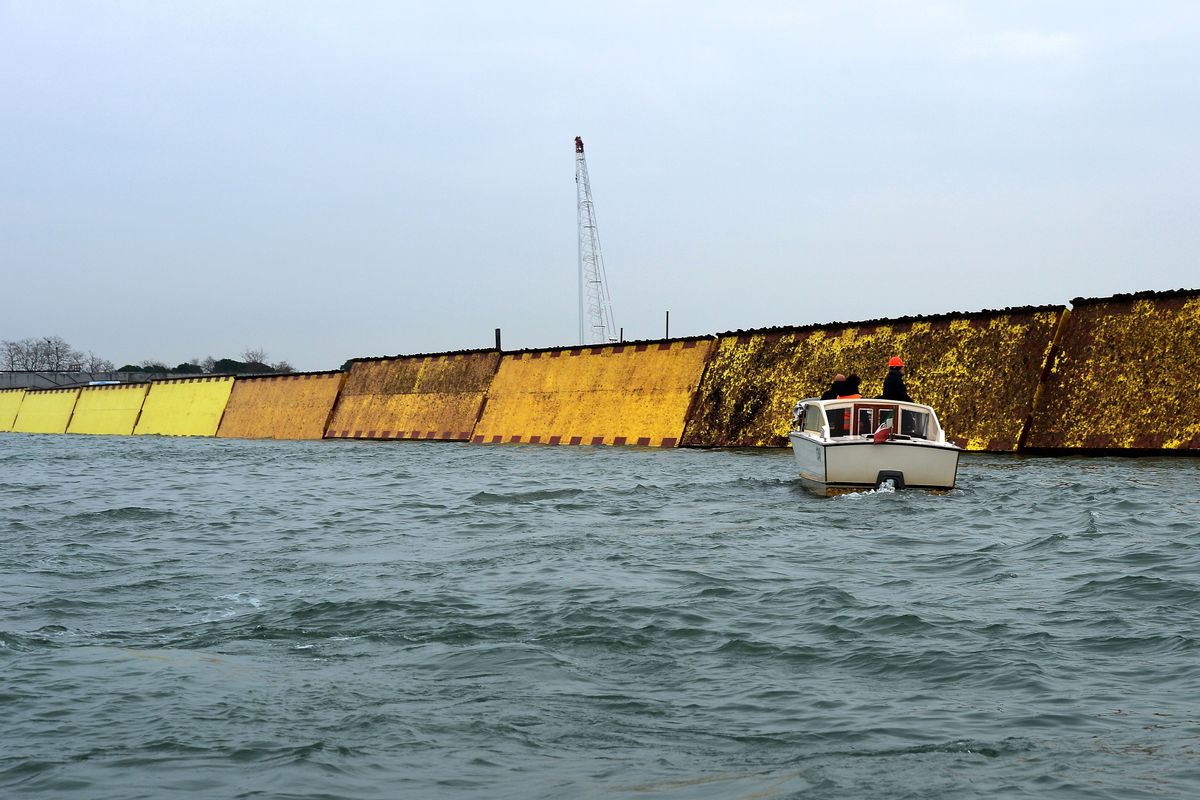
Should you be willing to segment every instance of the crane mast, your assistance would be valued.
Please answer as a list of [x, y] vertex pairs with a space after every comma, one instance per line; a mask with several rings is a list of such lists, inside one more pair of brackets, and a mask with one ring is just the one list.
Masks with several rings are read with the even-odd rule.
[[577, 136], [575, 141], [578, 226], [579, 300], [579, 344], [595, 344], [616, 341], [616, 334], [590, 186], [582, 138]]

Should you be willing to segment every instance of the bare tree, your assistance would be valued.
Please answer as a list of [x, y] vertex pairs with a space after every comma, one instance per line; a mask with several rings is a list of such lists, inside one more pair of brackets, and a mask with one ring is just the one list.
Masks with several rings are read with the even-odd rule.
[[246, 363], [267, 365], [268, 353], [263, 348], [253, 349], [247, 348], [241, 355], [242, 360]]
[[59, 336], [43, 337], [40, 341], [44, 347], [46, 369], [50, 371], [78, 371], [82, 368], [83, 354], [73, 348]]
[[23, 357], [23, 349], [21, 343], [14, 341], [4, 340], [0, 345], [0, 359], [2, 359], [3, 368], [8, 371], [23, 369], [20, 365]]
[[297, 371], [290, 363], [285, 360], [270, 365], [273, 372], [280, 373], [293, 373]]
[[205, 372], [210, 373], [214, 371], [216, 360], [210, 355], [196, 362], [202, 367]]
[[9, 370], [37, 370], [38, 355], [40, 348], [37, 339], [28, 338], [20, 341], [5, 340], [2, 344], [5, 368]]
[[84, 355], [73, 348], [59, 336], [29, 338], [19, 341], [4, 341], [0, 346], [0, 355], [3, 359], [5, 368], [12, 370], [47, 371], [78, 371], [83, 367]]
[[115, 368], [112, 361], [100, 357], [90, 350], [84, 358], [83, 363], [84, 371], [91, 373], [113, 372]]
[[42, 339], [38, 338], [23, 340], [28, 343], [27, 348], [27, 355], [25, 361], [25, 369], [34, 370], [48, 370], [49, 359], [45, 344]]

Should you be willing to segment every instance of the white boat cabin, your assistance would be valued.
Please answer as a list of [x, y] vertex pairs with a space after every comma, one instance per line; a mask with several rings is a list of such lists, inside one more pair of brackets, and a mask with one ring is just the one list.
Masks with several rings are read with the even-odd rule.
[[881, 428], [888, 429], [887, 440], [893, 442], [922, 442], [945, 443], [945, 434], [932, 408], [921, 404], [888, 400], [859, 398], [844, 398], [833, 400], [806, 399], [798, 402], [794, 417], [795, 429], [815, 438], [828, 441], [837, 440], [874, 439]]

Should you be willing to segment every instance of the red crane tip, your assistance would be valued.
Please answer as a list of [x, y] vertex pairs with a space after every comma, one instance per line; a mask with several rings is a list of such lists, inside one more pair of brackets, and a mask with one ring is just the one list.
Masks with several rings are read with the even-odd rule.
[[576, 135], [575, 140], [576, 153], [583, 153], [584, 149], [582, 138]]

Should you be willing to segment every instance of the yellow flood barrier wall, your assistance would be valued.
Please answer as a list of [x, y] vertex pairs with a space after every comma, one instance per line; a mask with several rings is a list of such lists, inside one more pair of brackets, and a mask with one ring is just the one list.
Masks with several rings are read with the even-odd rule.
[[340, 371], [270, 376], [237, 376], [217, 434], [223, 438], [322, 439], [346, 374]]
[[477, 443], [527, 443], [554, 444], [676, 446], [682, 436], [689, 405], [699, 384], [712, 342], [705, 338], [524, 352], [505, 355], [489, 390], [486, 405], [472, 440]]
[[66, 433], [86, 434], [132, 435], [149, 388], [149, 383], [88, 386], [81, 388], [71, 420]]
[[26, 391], [12, 428], [13, 432], [40, 433], [64, 433], [68, 427], [80, 390], [76, 387], [62, 389], [34, 390]]
[[995, 311], [722, 334], [718, 341], [688, 423], [683, 444], [691, 446], [786, 446], [796, 400], [821, 395], [837, 373], [859, 375], [863, 397], [879, 396], [890, 356], [900, 356], [906, 362], [905, 377], [909, 393], [916, 401], [933, 406], [950, 439], [972, 451], [1015, 451], [1033, 407], [1033, 401], [1064, 306], [1046, 306]]
[[0, 390], [0, 432], [11, 432], [26, 390], [22, 389], [8, 389]]
[[1094, 299], [1076, 298], [1056, 350], [1056, 356], [1040, 393], [1026, 447], [1031, 450], [1134, 451], [1200, 451], [1200, 325], [1200, 290], [1151, 292]]
[[326, 438], [468, 440], [478, 418], [485, 394], [495, 373], [500, 357], [499, 351], [488, 350], [385, 358], [356, 359], [352, 363], [325, 434]]
[[215, 436], [233, 386], [233, 379], [230, 375], [212, 377], [171, 379], [152, 382], [139, 420], [133, 432], [138, 435]]

